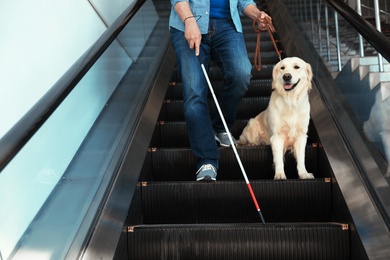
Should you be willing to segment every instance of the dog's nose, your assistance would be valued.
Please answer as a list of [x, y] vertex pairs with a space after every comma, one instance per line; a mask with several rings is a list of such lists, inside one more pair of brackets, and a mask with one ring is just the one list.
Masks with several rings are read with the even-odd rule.
[[287, 73], [283, 75], [283, 80], [288, 81], [290, 81], [292, 77], [293, 76], [289, 73]]

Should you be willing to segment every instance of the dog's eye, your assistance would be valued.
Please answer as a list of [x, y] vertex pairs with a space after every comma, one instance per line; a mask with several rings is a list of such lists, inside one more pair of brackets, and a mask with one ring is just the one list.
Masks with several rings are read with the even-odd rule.
[[284, 70], [285, 68], [285, 66], [283, 66], [282, 65], [281, 70]]
[[300, 68], [297, 64], [296, 66], [295, 64], [294, 69], [299, 69]]

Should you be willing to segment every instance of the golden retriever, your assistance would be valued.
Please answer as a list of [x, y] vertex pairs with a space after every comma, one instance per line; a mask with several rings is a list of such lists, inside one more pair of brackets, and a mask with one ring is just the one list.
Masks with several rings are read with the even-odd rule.
[[300, 179], [309, 179], [314, 178], [313, 174], [307, 172], [305, 165], [305, 152], [307, 140], [307, 134], [310, 117], [310, 113], [309, 92], [312, 87], [311, 81], [313, 76], [312, 72], [311, 65], [297, 57], [290, 57], [282, 60], [276, 64], [273, 70], [272, 92], [267, 109], [259, 114], [254, 118], [250, 119], [247, 125], [244, 129], [237, 143], [239, 146], [248, 145], [271, 145], [275, 170], [275, 174], [274, 179], [286, 179], [284, 168], [284, 155], [287, 150], [291, 150], [297, 162], [297, 170]]

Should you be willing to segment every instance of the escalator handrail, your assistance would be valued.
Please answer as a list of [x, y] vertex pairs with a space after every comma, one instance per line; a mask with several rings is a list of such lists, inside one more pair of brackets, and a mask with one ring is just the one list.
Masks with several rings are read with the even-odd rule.
[[342, 1], [338, 0], [326, 0], [349, 24], [355, 28], [357, 32], [379, 52], [386, 60], [390, 62], [390, 40], [383, 34], [348, 5]]
[[119, 34], [147, 0], [136, 0], [125, 10], [99, 38], [67, 71], [50, 89], [10, 130], [0, 139], [0, 173], [5, 167], [47, 120], [79, 82]]

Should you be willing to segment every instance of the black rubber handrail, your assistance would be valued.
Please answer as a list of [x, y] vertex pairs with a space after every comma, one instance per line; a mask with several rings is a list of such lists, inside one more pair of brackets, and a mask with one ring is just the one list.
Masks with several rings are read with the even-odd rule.
[[389, 39], [379, 31], [371, 24], [344, 2], [340, 0], [327, 0], [328, 3], [347, 21], [358, 31], [360, 35], [376, 49], [386, 60], [390, 62], [390, 39]]
[[53, 86], [13, 127], [0, 139], [0, 173], [4, 168], [46, 121], [94, 64], [139, 10], [146, 0], [138, 0], [130, 5], [113, 23], [102, 35], [69, 69]]

